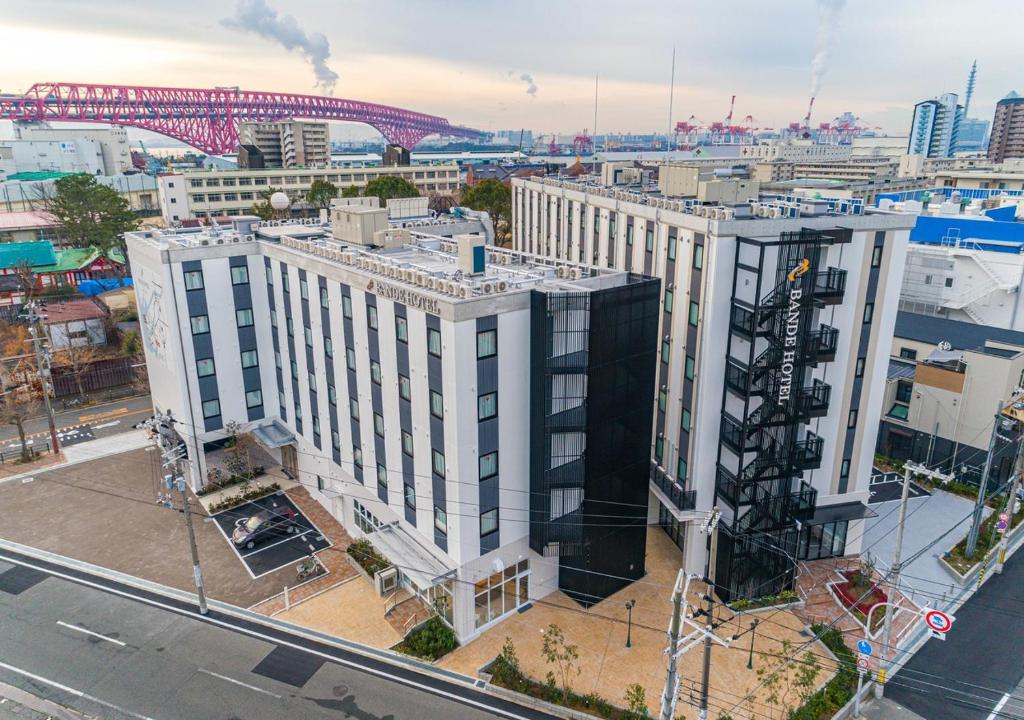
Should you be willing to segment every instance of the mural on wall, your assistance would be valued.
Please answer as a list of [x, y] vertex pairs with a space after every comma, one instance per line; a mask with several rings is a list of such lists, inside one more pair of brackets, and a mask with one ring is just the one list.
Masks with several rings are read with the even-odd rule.
[[167, 356], [168, 328], [161, 311], [163, 299], [163, 286], [159, 284], [151, 271], [141, 266], [135, 271], [135, 289], [143, 340], [149, 363], [155, 358], [166, 364]]

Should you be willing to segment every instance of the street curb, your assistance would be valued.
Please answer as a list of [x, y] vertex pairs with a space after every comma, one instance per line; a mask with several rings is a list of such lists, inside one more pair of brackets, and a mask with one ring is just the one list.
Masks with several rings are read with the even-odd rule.
[[[7, 477], [0, 478], [0, 485], [17, 480], [32, 477], [57, 470], [101, 459], [139, 450], [147, 446], [141, 445], [139, 446], [113, 451], [104, 455], [92, 457], [84, 457], [76, 460], [66, 461], [41, 468], [35, 471], [30, 471]], [[115, 437], [135, 431], [131, 430], [125, 433], [120, 433], [108, 437]], [[99, 438], [102, 440], [107, 438]]]
[[34, 695], [15, 686], [0, 682], [0, 697], [8, 699], [16, 704], [37, 712], [45, 714], [52, 720], [93, 720], [94, 716], [89, 716], [56, 703]]

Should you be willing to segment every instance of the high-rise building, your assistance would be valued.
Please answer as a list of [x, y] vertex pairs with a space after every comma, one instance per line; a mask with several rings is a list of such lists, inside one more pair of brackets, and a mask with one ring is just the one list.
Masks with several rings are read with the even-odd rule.
[[968, 77], [964, 99], [963, 110], [956, 149], [958, 151], [980, 151], [986, 147], [989, 122], [985, 120], [969, 117], [969, 113], [976, 82], [977, 70], [977, 61], [973, 61]]
[[859, 553], [874, 450], [909, 232], [914, 216], [879, 211], [861, 215], [841, 201], [817, 198], [743, 201], [731, 206], [701, 204], [696, 198], [670, 198], [639, 185], [608, 187], [591, 180], [549, 178], [513, 178], [513, 241], [515, 249], [561, 260], [584, 262], [662, 277], [660, 345], [650, 483], [651, 523], [659, 523], [683, 550], [687, 571], [703, 573], [707, 554], [698, 527], [713, 505], [722, 509], [716, 581], [725, 598], [776, 593], [792, 582], [793, 558], [813, 559]]
[[958, 97], [955, 93], [946, 93], [934, 99], [923, 101], [915, 105], [908, 146], [908, 153], [914, 155], [922, 155], [929, 158], [950, 157], [957, 148], [959, 127], [964, 109], [957, 103]]
[[330, 148], [328, 125], [324, 123], [293, 121], [274, 122], [244, 122], [239, 124], [239, 164], [243, 167], [266, 168], [323, 167], [330, 164]]
[[1011, 158], [1024, 158], [1024, 97], [1012, 91], [997, 103], [992, 125], [988, 149], [988, 158], [994, 162], [999, 163]]
[[387, 226], [386, 211], [364, 202], [333, 207], [330, 227], [306, 223], [260, 223], [254, 218], [236, 219], [230, 227], [127, 234], [154, 406], [173, 413], [188, 450], [193, 487], [206, 478], [206, 450], [223, 442], [227, 423], [237, 422], [355, 537], [365, 538], [398, 569], [401, 584], [435, 609], [461, 640], [558, 588], [585, 603], [598, 601], [643, 575], [646, 542], [648, 469], [656, 361], [660, 281], [637, 274], [538, 257], [488, 246], [480, 234], [441, 239], [437, 227], [423, 227], [424, 236]]
[[105, 128], [74, 128], [27, 125], [15, 123], [15, 136], [18, 140], [55, 146], [71, 144], [86, 145], [95, 147], [94, 153], [100, 169], [96, 174], [107, 176], [115, 176], [133, 170], [127, 128], [116, 126]]

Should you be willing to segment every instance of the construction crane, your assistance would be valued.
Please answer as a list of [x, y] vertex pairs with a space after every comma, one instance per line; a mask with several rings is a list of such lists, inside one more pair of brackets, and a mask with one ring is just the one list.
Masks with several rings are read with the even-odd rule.
[[576, 135], [573, 142], [573, 153], [578, 156], [594, 154], [594, 146], [592, 138], [588, 135], [588, 130], [584, 129], [581, 134]]

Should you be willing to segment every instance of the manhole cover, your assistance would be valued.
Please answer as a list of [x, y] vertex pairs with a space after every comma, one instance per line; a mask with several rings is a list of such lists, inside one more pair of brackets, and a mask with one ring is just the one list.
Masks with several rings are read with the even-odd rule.
[[336, 685], [333, 689], [333, 694], [337, 697], [343, 697], [347, 695], [350, 689], [345, 685]]

